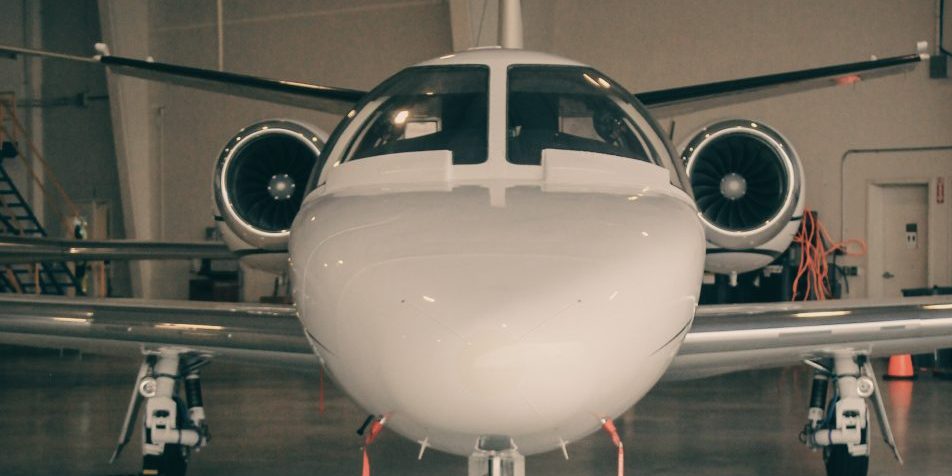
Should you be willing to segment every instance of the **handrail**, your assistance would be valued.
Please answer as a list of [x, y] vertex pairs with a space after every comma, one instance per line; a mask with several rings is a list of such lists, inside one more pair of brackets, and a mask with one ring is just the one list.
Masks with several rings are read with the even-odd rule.
[[[9, 136], [12, 140], [16, 138], [17, 131], [25, 141], [30, 152], [31, 158], [36, 158], [40, 164], [44, 173], [44, 177], [53, 185], [67, 207], [74, 217], [81, 216], [80, 210], [68, 195], [62, 185], [53, 172], [49, 164], [44, 158], [36, 145], [30, 138], [24, 126], [17, 116], [11, 105], [0, 100], [0, 142], [4, 136]], [[49, 202], [58, 203], [36, 173], [32, 165], [23, 154], [16, 154], [26, 167], [35, 184], [39, 187]], [[69, 223], [61, 208], [56, 206], [57, 212], [66, 228], [69, 229]], [[8, 118], [13, 125], [13, 133], [2, 124], [3, 118]], [[5, 109], [8, 114], [3, 114]]]
[[[0, 101], [0, 109], [6, 108], [9, 114], [9, 118], [13, 125], [15, 131], [20, 133], [25, 141], [31, 153], [31, 157], [35, 157], [39, 162], [44, 172], [44, 176], [52, 183], [74, 216], [79, 216], [80, 213], [78, 208], [65, 191], [62, 185], [52, 172], [51, 167], [39, 151], [37, 146], [29, 137], [25, 128], [13, 110], [7, 105]], [[40, 186], [47, 198], [51, 198], [39, 178], [32, 169], [23, 154], [18, 154], [21, 160], [30, 169], [30, 173], [36, 183]], [[14, 137], [6, 128], [0, 125], [0, 129], [7, 135]]]

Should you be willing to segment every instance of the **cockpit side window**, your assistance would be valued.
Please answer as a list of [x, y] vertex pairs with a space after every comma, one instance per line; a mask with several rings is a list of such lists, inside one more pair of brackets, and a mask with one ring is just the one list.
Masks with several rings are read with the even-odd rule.
[[543, 149], [559, 149], [585, 151], [618, 156], [653, 162], [641, 132], [621, 106], [627, 102], [625, 95], [599, 73], [589, 68], [549, 66], [512, 66], [508, 74], [508, 92], [507, 157], [509, 162], [522, 165], [540, 165]]
[[413, 68], [398, 74], [367, 98], [367, 107], [377, 107], [354, 136], [343, 162], [390, 154], [447, 149], [452, 152], [454, 165], [483, 163], [487, 160], [488, 120], [488, 68], [484, 66], [459, 66], [455, 67], [427, 67]]

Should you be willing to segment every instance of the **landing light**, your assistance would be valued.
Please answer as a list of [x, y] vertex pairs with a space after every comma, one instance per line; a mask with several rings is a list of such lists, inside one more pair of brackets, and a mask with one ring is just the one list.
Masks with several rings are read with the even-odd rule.
[[798, 313], [794, 314], [795, 317], [802, 318], [812, 318], [835, 317], [842, 316], [851, 314], [853, 311], [840, 310], [842, 311], [827, 311], [805, 312]]
[[433, 303], [437, 301], [433, 298], [424, 295], [423, 297], [422, 295], [422, 299], [428, 302]]

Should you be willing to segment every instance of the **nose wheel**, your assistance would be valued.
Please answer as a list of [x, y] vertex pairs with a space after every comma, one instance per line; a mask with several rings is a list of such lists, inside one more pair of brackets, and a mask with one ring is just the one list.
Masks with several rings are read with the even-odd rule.
[[[185, 474], [190, 453], [205, 446], [210, 438], [205, 418], [200, 381], [200, 368], [209, 362], [207, 356], [185, 350], [164, 348], [154, 352], [147, 352], [139, 370], [117, 446], [110, 461], [114, 462], [131, 438], [139, 411], [144, 403], [146, 407], [143, 428], [142, 457], [142, 476], [179, 476]], [[184, 400], [180, 394], [180, 387], [184, 387]]]
[[[811, 361], [805, 362], [815, 369], [812, 386], [808, 422], [801, 434], [801, 441], [814, 450], [822, 450], [827, 476], [864, 476], [868, 475], [870, 449], [869, 438], [870, 421], [868, 400], [872, 399], [884, 440], [893, 451], [894, 456], [902, 465], [902, 460], [891, 431], [882, 397], [871, 365], [865, 355], [853, 354], [844, 354], [833, 357], [831, 369]], [[829, 383], [833, 382], [833, 393], [831, 399], [826, 400]]]

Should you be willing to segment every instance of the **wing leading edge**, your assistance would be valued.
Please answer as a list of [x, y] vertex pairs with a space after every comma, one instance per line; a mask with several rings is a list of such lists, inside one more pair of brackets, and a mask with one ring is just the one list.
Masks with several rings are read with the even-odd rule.
[[940, 348], [952, 347], [952, 297], [909, 298], [898, 301], [832, 301], [754, 305], [699, 306], [691, 329], [680, 351], [665, 377], [669, 379], [690, 379], [748, 369], [785, 366], [807, 359], [827, 357], [838, 351], [850, 350], [876, 357], [905, 353], [928, 353]]

